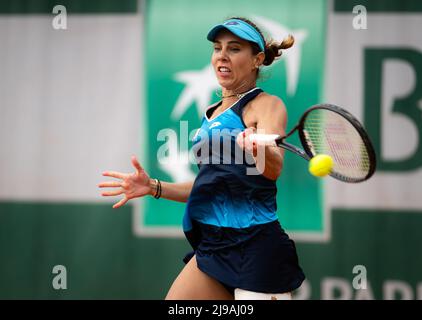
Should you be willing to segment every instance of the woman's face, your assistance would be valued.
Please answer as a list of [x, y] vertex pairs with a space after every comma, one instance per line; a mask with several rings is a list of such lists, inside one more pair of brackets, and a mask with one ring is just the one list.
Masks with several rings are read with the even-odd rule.
[[238, 37], [226, 30], [222, 30], [216, 37], [213, 46], [212, 62], [219, 84], [224, 88], [228, 90], [234, 90], [241, 87], [245, 88], [246, 84], [255, 83], [256, 79], [256, 67], [261, 63], [259, 58], [260, 54], [256, 55], [253, 55], [251, 45], [245, 40]]

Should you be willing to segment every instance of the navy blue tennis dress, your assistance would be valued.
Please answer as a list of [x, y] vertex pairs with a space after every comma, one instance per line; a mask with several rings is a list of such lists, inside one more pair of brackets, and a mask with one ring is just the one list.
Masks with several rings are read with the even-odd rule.
[[291, 291], [299, 287], [305, 278], [304, 274], [299, 265], [295, 245], [281, 227], [276, 214], [276, 182], [265, 177], [257, 172], [252, 158], [236, 144], [236, 135], [247, 128], [242, 119], [242, 109], [263, 90], [254, 87], [229, 108], [213, 119], [208, 119], [221, 102], [212, 105], [207, 109], [200, 128], [193, 139], [193, 151], [199, 167], [199, 172], [194, 182], [190, 196], [187, 202], [183, 223], [184, 233], [194, 250], [184, 258], [186, 264], [195, 253], [199, 269], [216, 279], [232, 292], [236, 288], [258, 292], [271, 293], [282, 293]]

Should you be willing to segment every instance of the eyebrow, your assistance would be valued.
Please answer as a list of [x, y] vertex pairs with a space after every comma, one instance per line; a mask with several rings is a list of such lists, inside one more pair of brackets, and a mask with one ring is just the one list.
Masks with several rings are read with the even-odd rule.
[[[230, 44], [237, 44], [241, 45], [241, 42], [234, 40], [227, 42]], [[221, 42], [217, 40], [213, 42], [220, 44], [221, 44]]]

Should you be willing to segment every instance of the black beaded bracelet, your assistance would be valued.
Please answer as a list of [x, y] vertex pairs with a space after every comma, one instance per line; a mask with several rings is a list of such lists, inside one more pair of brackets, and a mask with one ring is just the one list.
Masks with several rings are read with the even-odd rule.
[[156, 184], [156, 192], [154, 196], [155, 199], [159, 199], [161, 197], [162, 189], [160, 180], [156, 179], [155, 178]]

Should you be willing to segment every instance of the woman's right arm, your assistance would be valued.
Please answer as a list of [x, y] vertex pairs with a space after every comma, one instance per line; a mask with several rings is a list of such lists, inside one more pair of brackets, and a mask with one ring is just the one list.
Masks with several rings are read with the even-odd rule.
[[[160, 181], [161, 185], [161, 198], [163, 198], [179, 202], [187, 202], [193, 186], [193, 181], [189, 181], [180, 183], [172, 183], [168, 182]], [[152, 192], [151, 195], [155, 195], [157, 191], [157, 184], [155, 179], [150, 179], [150, 184]]]
[[[111, 171], [104, 172], [103, 176], [113, 177], [121, 180], [119, 181], [109, 181], [100, 183], [98, 187], [102, 188], [106, 187], [117, 188], [112, 191], [101, 192], [103, 196], [117, 196], [122, 194], [125, 196], [120, 201], [113, 205], [113, 208], [118, 208], [122, 206], [131, 199], [150, 195], [154, 196], [157, 191], [157, 184], [155, 179], [150, 179], [149, 175], [146, 173], [137, 160], [135, 156], [132, 156], [132, 164], [136, 170], [134, 173], [128, 174]], [[191, 192], [193, 184], [193, 180], [188, 182], [178, 183], [161, 182], [161, 197], [167, 199], [180, 202], [186, 202]]]

